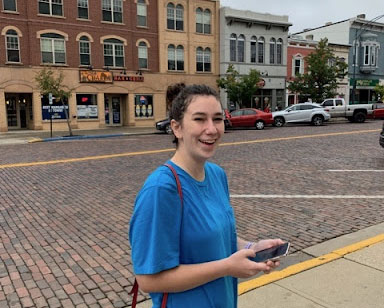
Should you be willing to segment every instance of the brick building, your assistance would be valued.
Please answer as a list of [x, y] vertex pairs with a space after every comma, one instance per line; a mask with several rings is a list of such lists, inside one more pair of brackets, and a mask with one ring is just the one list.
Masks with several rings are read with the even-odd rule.
[[[299, 35], [291, 35], [288, 37], [287, 58], [287, 85], [294, 80], [295, 76], [307, 72], [307, 63], [305, 58], [311, 53], [315, 51], [318, 41], [313, 40], [313, 35], [307, 35], [306, 37]], [[328, 44], [335, 56], [343, 60], [348, 63], [348, 56], [350, 45], [330, 43]], [[303, 94], [291, 93], [287, 88], [287, 99], [288, 105], [305, 102], [310, 98], [308, 95]], [[337, 92], [339, 93], [339, 96], [345, 98], [347, 102], [349, 98], [348, 83], [348, 78], [347, 76], [341, 80], [339, 80]]]
[[[214, 85], [218, 75], [217, 36], [218, 2], [206, 0], [194, 1], [107, 0], [0, 0], [0, 32], [5, 44], [0, 44], [0, 131], [11, 129], [25, 129], [48, 130], [51, 116], [54, 122], [54, 129], [66, 129], [65, 108], [54, 99], [51, 106], [48, 97], [42, 97], [35, 81], [36, 72], [47, 66], [54, 71], [62, 71], [64, 75], [64, 83], [73, 91], [68, 103], [70, 123], [73, 128], [86, 129], [125, 125], [134, 126], [153, 126], [154, 122], [166, 116], [165, 103], [165, 92], [168, 85], [174, 82], [203, 83]], [[201, 72], [200, 48], [210, 51], [209, 64], [204, 65]], [[200, 33], [200, 16], [203, 26], [207, 25], [209, 33]], [[204, 42], [204, 38], [207, 43], [200, 45], [196, 42]]]

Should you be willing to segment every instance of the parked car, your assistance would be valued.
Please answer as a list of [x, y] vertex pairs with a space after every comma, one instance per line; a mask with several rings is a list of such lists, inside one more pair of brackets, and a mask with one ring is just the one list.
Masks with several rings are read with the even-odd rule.
[[375, 104], [374, 107], [372, 118], [375, 119], [384, 119], [384, 105], [381, 101], [379, 104], [379, 102]]
[[379, 141], [380, 145], [384, 148], [384, 121], [383, 124], [382, 130], [380, 134], [380, 138]]
[[170, 125], [170, 121], [168, 117], [167, 119], [166, 119], [156, 122], [156, 129], [163, 132], [168, 134], [172, 134], [172, 130]]
[[373, 112], [373, 104], [347, 104], [343, 98], [331, 98], [325, 100], [320, 104], [325, 110], [331, 114], [332, 118], [342, 117], [346, 118], [351, 122], [361, 123], [365, 122], [366, 118], [371, 116]]
[[229, 115], [229, 121], [228, 125], [232, 128], [241, 127], [254, 127], [259, 130], [264, 129], [265, 125], [273, 124], [274, 122], [271, 113], [267, 113], [257, 109], [251, 108], [245, 108], [232, 111]]
[[310, 123], [316, 126], [322, 125], [326, 121], [330, 120], [330, 114], [326, 111], [319, 105], [315, 103], [305, 102], [307, 103], [301, 103], [289, 106], [285, 110], [273, 112], [272, 114], [274, 121], [274, 125], [278, 127], [282, 126], [286, 123]]

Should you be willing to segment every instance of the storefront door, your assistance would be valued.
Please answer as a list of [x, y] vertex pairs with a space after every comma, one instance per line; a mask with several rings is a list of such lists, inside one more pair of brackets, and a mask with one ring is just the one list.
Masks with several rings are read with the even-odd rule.
[[16, 96], [6, 96], [7, 113], [8, 125], [8, 129], [12, 129], [19, 128], [18, 113], [18, 107], [17, 100]]
[[32, 116], [31, 115], [32, 111], [31, 98], [30, 94], [12, 93], [6, 93], [5, 96], [7, 112], [8, 129], [19, 129], [28, 128], [28, 123], [29, 119], [32, 120]]
[[112, 96], [106, 95], [105, 98], [105, 121], [106, 125], [111, 126], [121, 126], [122, 124], [122, 111], [121, 113], [122, 108], [121, 104], [122, 104], [120, 96]]

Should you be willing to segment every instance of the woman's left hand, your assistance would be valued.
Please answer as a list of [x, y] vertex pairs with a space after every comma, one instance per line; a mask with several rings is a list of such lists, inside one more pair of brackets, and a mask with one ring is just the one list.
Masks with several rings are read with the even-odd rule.
[[[284, 244], [284, 241], [280, 239], [267, 239], [265, 240], [261, 240], [258, 242], [257, 242], [250, 247], [250, 249], [252, 249], [256, 252], [276, 246], [282, 244]], [[264, 271], [265, 274], [272, 272], [270, 271], [276, 268], [280, 265], [280, 262], [278, 260], [272, 261], [274, 260], [269, 260], [265, 263], [272, 269], [268, 271]]]

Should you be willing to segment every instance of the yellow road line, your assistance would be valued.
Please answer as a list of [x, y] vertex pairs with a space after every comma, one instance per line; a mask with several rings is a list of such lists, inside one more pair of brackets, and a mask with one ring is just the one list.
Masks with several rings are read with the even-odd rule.
[[295, 136], [289, 137], [283, 137], [267, 139], [263, 139], [250, 141], [242, 141], [240, 142], [224, 143], [220, 145], [222, 146], [236, 145], [245, 144], [257, 143], [270, 142], [281, 141], [297, 139], [313, 138], [322, 137], [332, 136], [347, 135], [365, 133], [378, 132], [382, 130], [378, 129], [375, 129], [373, 130], [369, 130], [353, 131], [347, 132], [329, 133], [310, 135]]
[[3, 165], [0, 165], [0, 169], [20, 167], [34, 166], [41, 165], [46, 165], [62, 163], [66, 163], [86, 161], [92, 160], [107, 159], [121, 157], [142, 155], [167, 152], [174, 151], [174, 149], [165, 149], [161, 150], [157, 150], [137, 152], [132, 152], [116, 154], [93, 156], [78, 158], [66, 159], [47, 161], [35, 162], [19, 163]]
[[[34, 162], [20, 163], [0, 165], [0, 169], [34, 166], [56, 164], [63, 163], [69, 163], [86, 161], [103, 159], [107, 159], [121, 157], [142, 155], [162, 153], [167, 152], [171, 152], [176, 149], [171, 148], [160, 150], [155, 150], [136, 152], [129, 152], [125, 153], [104, 155], [96, 156], [91, 156], [79, 158], [64, 159], [48, 161]], [[320, 134], [312, 135], [307, 135], [288, 137], [284, 137], [265, 139], [247, 141], [224, 143], [220, 144], [220, 146], [229, 146], [247, 144], [261, 143], [268, 142], [283, 141], [299, 139], [314, 138], [332, 136], [346, 135], [366, 133], [377, 132], [381, 130], [377, 129], [375, 130], [366, 130], [345, 132], [333, 133]]]
[[238, 285], [238, 294], [241, 295], [249, 291], [274, 282], [288, 277], [304, 271], [341, 258], [347, 254], [357, 251], [377, 243], [384, 241], [384, 233], [369, 239], [361, 241], [357, 243], [335, 250], [328, 254], [315, 258], [290, 266], [280, 271], [276, 271], [269, 274], [261, 276], [257, 278], [243, 282]]

